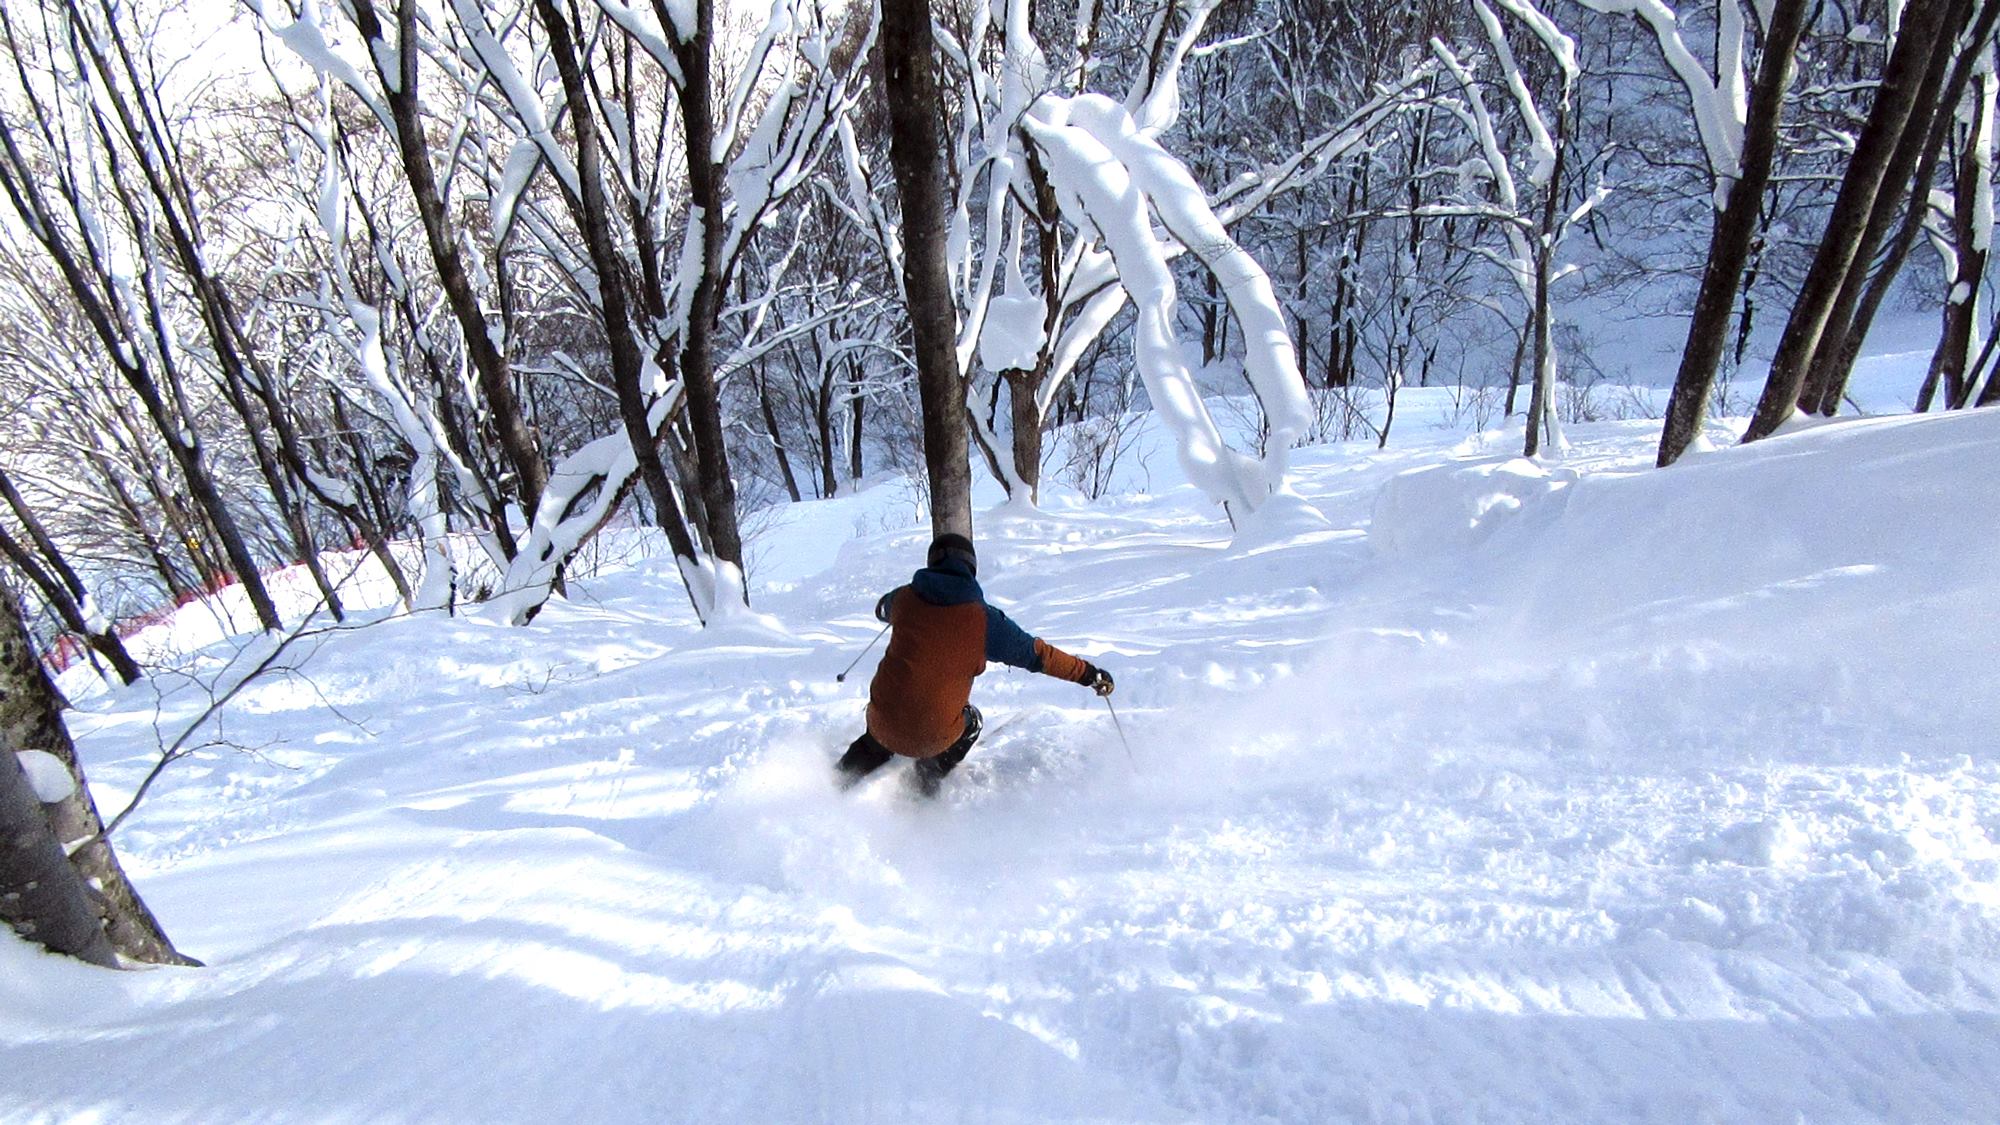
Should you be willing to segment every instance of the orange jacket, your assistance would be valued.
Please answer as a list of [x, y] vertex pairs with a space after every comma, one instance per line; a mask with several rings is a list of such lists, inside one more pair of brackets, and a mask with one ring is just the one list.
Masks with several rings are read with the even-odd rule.
[[969, 700], [974, 680], [991, 660], [1081, 684], [1090, 667], [1084, 661], [1026, 633], [1001, 611], [985, 603], [976, 579], [954, 559], [917, 571], [910, 583], [887, 594], [878, 607], [891, 626], [889, 644], [871, 682], [867, 732], [886, 749], [913, 758], [931, 758], [948, 748], [964, 732], [963, 710]]

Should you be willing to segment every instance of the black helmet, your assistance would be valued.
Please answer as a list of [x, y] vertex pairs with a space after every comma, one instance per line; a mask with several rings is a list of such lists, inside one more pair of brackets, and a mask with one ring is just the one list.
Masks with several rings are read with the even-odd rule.
[[976, 552], [970, 539], [958, 533], [946, 533], [936, 537], [930, 545], [927, 555], [927, 566], [937, 567], [948, 559], [954, 559], [961, 563], [970, 574], [976, 576], [977, 570]]

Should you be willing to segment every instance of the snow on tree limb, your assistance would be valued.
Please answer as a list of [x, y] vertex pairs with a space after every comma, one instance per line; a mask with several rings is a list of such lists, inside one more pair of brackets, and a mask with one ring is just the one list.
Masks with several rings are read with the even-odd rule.
[[[420, 419], [414, 397], [391, 373], [382, 340], [381, 316], [377, 308], [360, 298], [348, 267], [347, 227], [339, 150], [332, 142], [330, 128], [308, 130], [320, 148], [322, 163], [316, 213], [329, 247], [330, 271], [338, 288], [342, 305], [361, 339], [352, 341], [331, 322], [328, 331], [346, 347], [371, 389], [389, 410], [389, 417], [400, 437], [416, 453], [408, 485], [406, 509], [418, 526], [424, 544], [425, 568], [411, 608], [439, 608], [449, 604], [455, 579], [455, 566], [446, 543], [449, 530], [439, 486], [440, 452], [439, 425], [426, 406]], [[331, 102], [322, 82], [322, 113], [331, 118]], [[462, 478], [472, 475], [447, 452]]]
[[1183, 62], [1220, 0], [1165, 0], [1156, 19], [1151, 38], [1157, 39], [1165, 34], [1167, 24], [1176, 8], [1186, 8], [1186, 22], [1156, 67], [1149, 65], [1143, 72], [1126, 99], [1125, 105], [1146, 136], [1156, 136], [1172, 126], [1180, 114], [1179, 74]]
[[1712, 206], [1719, 211], [1725, 206], [1729, 186], [1740, 174], [1744, 131], [1748, 109], [1747, 81], [1743, 63], [1742, 41], [1744, 26], [1738, 0], [1718, 0], [1718, 77], [1711, 77], [1681, 36], [1676, 13], [1661, 0], [1577, 0], [1582, 5], [1600, 13], [1630, 15], [1646, 23], [1658, 41], [1662, 55], [1689, 94], [1694, 119], [1715, 183]]
[[550, 167], [573, 198], [579, 194], [577, 170], [567, 152], [554, 136], [543, 101], [535, 88], [520, 71], [505, 48], [494, 35], [486, 20], [485, 9], [479, 0], [451, 0], [461, 32], [467, 37], [480, 65], [480, 78], [496, 84], [517, 118], [521, 136], [535, 144]]
[[1272, 489], [1282, 482], [1287, 454], [1292, 443], [1309, 429], [1313, 418], [1290, 333], [1270, 279], [1255, 259], [1230, 237], [1187, 168], [1147, 135], [1123, 109], [1102, 96], [1077, 97], [1070, 107], [1070, 121], [1091, 131], [1126, 168], [1166, 229], [1214, 275], [1244, 334], [1244, 371], [1262, 407], [1270, 431], [1266, 445], [1266, 479]]
[[392, 132], [396, 129], [393, 116], [354, 62], [336, 52], [326, 39], [318, 20], [317, 5], [309, 3], [304, 5], [298, 17], [283, 25], [278, 24], [266, 10], [265, 0], [244, 0], [245, 4], [259, 19], [267, 30], [276, 37], [295, 55], [315, 71], [341, 83], [361, 101], [384, 127]]
[[[677, 87], [685, 83], [684, 75], [666, 34], [649, 10], [615, 0], [596, 0], [597, 6], [644, 50], [665, 73], [669, 81]], [[688, 12], [684, 23], [680, 14], [671, 14], [676, 26], [675, 35], [684, 40], [687, 36], [678, 28], [693, 26], [692, 14]]]
[[[493, 616], [510, 625], [526, 624], [549, 598], [558, 570], [606, 521], [638, 472], [637, 453], [622, 429], [593, 440], [553, 466], [529, 535], [487, 607]], [[682, 399], [684, 384], [676, 382], [648, 408], [647, 422], [655, 434], [664, 426]]]
[[[1532, 140], [1531, 154], [1532, 164], [1528, 176], [1530, 186], [1539, 189], [1548, 183], [1556, 164], [1556, 143], [1536, 102], [1523, 77], [1509, 41], [1494, 12], [1483, 0], [1472, 0], [1472, 6], [1494, 51], [1508, 89], [1515, 101], [1522, 121]], [[1564, 74], [1561, 99], [1566, 105], [1577, 71], [1574, 43], [1526, 0], [1496, 0], [1511, 13], [1528, 25], [1556, 59]]]
[[1141, 180], [1091, 128], [1117, 118], [1137, 129], [1129, 115], [1089, 112], [1074, 122], [1071, 113], [1078, 102], [1106, 102], [1099, 94], [1072, 99], [1043, 97], [1022, 123], [1039, 148], [1063, 207], [1078, 224], [1096, 230], [1116, 263], [1119, 280], [1139, 315], [1133, 338], [1137, 363], [1156, 411], [1175, 435], [1180, 462], [1190, 481], [1233, 512], [1250, 513], [1274, 487], [1257, 461], [1227, 447], [1183, 357], [1174, 324], [1178, 295], [1166, 255], [1152, 230], [1151, 206]]

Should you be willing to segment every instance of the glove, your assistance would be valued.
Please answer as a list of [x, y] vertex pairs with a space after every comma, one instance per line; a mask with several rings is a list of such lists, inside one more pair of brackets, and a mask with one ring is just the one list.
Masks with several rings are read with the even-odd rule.
[[878, 621], [889, 623], [890, 604], [895, 594], [893, 590], [881, 597], [875, 605], [874, 614]]
[[1115, 686], [1114, 680], [1110, 674], [1097, 666], [1086, 663], [1084, 676], [1080, 683], [1100, 696], [1107, 697], [1113, 693]]

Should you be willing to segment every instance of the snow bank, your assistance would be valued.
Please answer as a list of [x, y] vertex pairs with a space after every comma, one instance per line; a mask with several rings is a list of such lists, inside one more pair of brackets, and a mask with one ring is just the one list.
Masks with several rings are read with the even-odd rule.
[[[527, 627], [423, 614], [327, 637], [232, 703], [221, 744], [173, 766], [120, 834], [121, 854], [176, 941], [213, 967], [109, 976], [0, 940], [0, 1029], [13, 1119], [775, 1120], [1623, 1121], [1968, 1120], [1989, 1118], [2000, 1059], [2000, 769], [1988, 751], [2000, 676], [1999, 412], [1840, 422], [1650, 470], [1656, 423], [1586, 423], [1559, 471], [1494, 457], [1484, 442], [1411, 425], [1399, 443], [1299, 449], [1291, 485], [1235, 531], [1174, 471], [1171, 439], [1158, 431], [1152, 490], [979, 515], [982, 578], [993, 601], [1033, 631], [1117, 675], [1116, 714], [1072, 684], [996, 668], [977, 685], [987, 733], [934, 805], [907, 797], [900, 763], [844, 797], [827, 784], [828, 766], [862, 728], [866, 687], [833, 679], [877, 634], [872, 602], [916, 567], [927, 535], [909, 495], [889, 487], [789, 510], [760, 529], [751, 556], [756, 609], [782, 625], [701, 630], [668, 559], [635, 530], [607, 542], [638, 560], [581, 578]], [[172, 678], [83, 698], [73, 718], [100, 802], [113, 811], [207, 697]]]
[[1547, 520], [1559, 511], [1566, 489], [1577, 480], [1574, 472], [1548, 469], [1522, 457], [1465, 466], [1429, 465], [1400, 474], [1383, 487], [1374, 508], [1369, 539], [1376, 550], [1390, 556], [1420, 556], [1465, 551], [1490, 536], [1499, 527], [1524, 520]]

